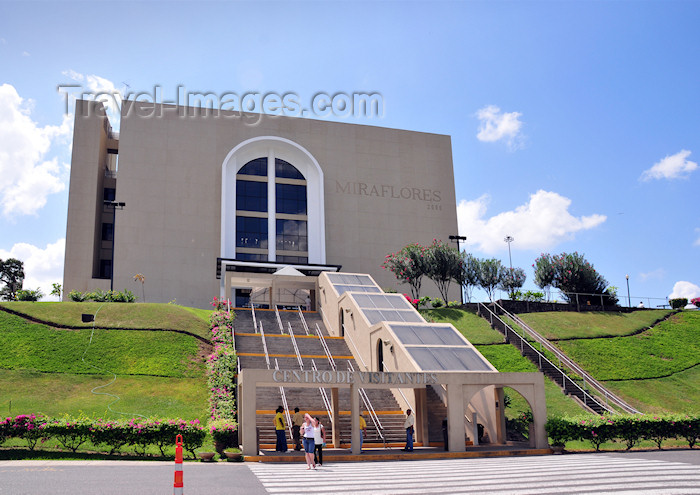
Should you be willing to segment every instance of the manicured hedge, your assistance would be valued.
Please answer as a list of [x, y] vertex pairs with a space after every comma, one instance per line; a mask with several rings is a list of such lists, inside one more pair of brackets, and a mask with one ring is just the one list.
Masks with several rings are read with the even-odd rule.
[[599, 450], [601, 444], [610, 441], [619, 441], [625, 444], [628, 451], [642, 440], [653, 440], [661, 450], [663, 440], [675, 438], [686, 440], [690, 448], [694, 447], [700, 437], [700, 416], [680, 415], [656, 416], [640, 415], [600, 416], [596, 418], [549, 418], [545, 427], [553, 446], [565, 445], [567, 441], [580, 440], [589, 441], [595, 449]]
[[80, 446], [89, 441], [95, 446], [104, 445], [112, 453], [119, 452], [122, 447], [131, 447], [135, 454], [145, 456], [148, 446], [157, 446], [163, 456], [166, 448], [174, 445], [176, 435], [180, 434], [183, 438], [183, 447], [195, 458], [195, 449], [202, 447], [207, 432], [198, 420], [188, 421], [182, 419], [146, 420], [139, 418], [127, 420], [109, 420], [86, 418], [50, 418], [32, 415], [19, 415], [0, 420], [0, 444], [9, 438], [25, 439], [28, 449], [33, 450], [39, 442], [43, 443], [52, 439], [68, 450], [75, 452]]

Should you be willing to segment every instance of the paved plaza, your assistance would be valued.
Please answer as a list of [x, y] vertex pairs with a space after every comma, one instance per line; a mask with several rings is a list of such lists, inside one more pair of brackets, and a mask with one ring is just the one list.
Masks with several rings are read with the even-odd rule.
[[[329, 464], [316, 471], [307, 471], [304, 464], [242, 463], [184, 463], [184, 492], [189, 495], [218, 493], [254, 495], [271, 494], [431, 494], [565, 494], [604, 493], [627, 494], [700, 494], [700, 451], [679, 451], [581, 454], [494, 458], [342, 463]], [[173, 463], [163, 462], [67, 461], [0, 461], [0, 494], [22, 495], [155, 494], [171, 493], [174, 469]]]

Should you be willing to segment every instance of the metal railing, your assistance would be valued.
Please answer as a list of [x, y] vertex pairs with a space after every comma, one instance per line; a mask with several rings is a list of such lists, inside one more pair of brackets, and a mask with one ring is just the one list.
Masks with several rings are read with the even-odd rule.
[[342, 325], [343, 333], [345, 337], [347, 337], [355, 350], [355, 354], [360, 360], [365, 370], [367, 370], [367, 366], [362, 357], [359, 351], [352, 338], [349, 334], [345, 332], [345, 327], [346, 326]]
[[275, 310], [276, 320], [277, 320], [281, 335], [282, 334], [284, 334], [284, 329], [279, 312], [279, 311], [276, 305], [275, 306]]
[[316, 332], [320, 340], [321, 344], [328, 359], [331, 367], [333, 371], [337, 371], [337, 367], [332, 356], [330, 349], [327, 344], [318, 324], [316, 324]]
[[265, 358], [268, 370], [271, 369], [268, 350], [265, 337], [263, 325], [263, 323], [261, 320], [260, 325], [260, 332], [264, 351], [265, 355]]
[[[328, 398], [326, 390], [322, 387], [318, 387], [325, 407], [329, 418], [331, 422], [333, 421], [332, 406]], [[311, 360], [312, 366], [312, 370], [318, 372], [318, 369], [316, 365], [314, 359]]]
[[255, 307], [253, 303], [251, 301], [251, 312], [254, 325], [255, 332], [256, 334], [258, 330], [257, 327], [257, 323], [255, 311]]
[[[281, 396], [282, 404], [283, 402], [284, 413], [286, 420], [288, 430], [290, 434], [290, 438], [294, 438], [292, 426], [291, 417], [289, 413], [289, 409], [285, 391], [284, 387], [280, 386], [279, 389]], [[275, 369], [279, 371], [279, 367], [276, 357], [275, 360]]]
[[585, 390], [580, 387], [577, 383], [567, 376], [565, 372], [558, 367], [548, 359], [539, 351], [528, 342], [525, 338], [520, 336], [515, 330], [492, 311], [483, 303], [479, 303], [479, 308], [483, 308], [490, 317], [490, 324], [494, 327], [494, 318], [503, 325], [504, 335], [508, 340], [508, 330], [520, 340], [521, 354], [524, 354], [525, 347], [534, 352], [538, 357], [540, 371], [543, 367], [543, 362], [549, 365], [555, 370], [557, 374], [561, 373], [562, 385], [565, 392], [568, 387], [578, 390], [581, 393], [583, 402], [585, 406], [591, 408], [595, 405], [608, 412], [618, 413], [608, 405], [600, 402]]
[[[359, 388], [359, 393], [365, 407], [368, 412], [377, 432], [379, 436], [382, 440], [384, 444], [385, 448], [387, 448], [386, 440], [382, 432], [383, 431], [383, 427], [374, 408], [373, 407], [370, 400], [365, 391], [364, 388]], [[348, 362], [348, 370], [354, 373], [354, 368], [351, 362]]]
[[310, 332], [305, 318], [301, 309], [301, 306], [298, 306], [298, 312], [304, 328], [306, 333], [306, 335], [310, 335]]
[[[609, 390], [599, 382], [592, 377], [583, 369], [549, 341], [533, 329], [519, 317], [509, 312], [498, 303], [494, 303], [496, 307], [519, 326], [524, 331], [520, 339], [525, 339], [525, 333], [540, 345], [540, 351], [544, 348], [555, 355], [561, 365], [582, 377], [583, 383], [583, 389], [586, 390], [587, 385], [594, 389], [597, 393], [604, 397], [607, 405], [610, 401], [624, 411], [631, 414], [642, 414], [637, 410]], [[539, 356], [542, 356], [541, 351]]]
[[291, 323], [288, 322], [288, 332], [291, 339], [296, 356], [301, 370], [303, 371], [304, 369], [303, 361], [299, 350], [293, 330], [291, 326]]

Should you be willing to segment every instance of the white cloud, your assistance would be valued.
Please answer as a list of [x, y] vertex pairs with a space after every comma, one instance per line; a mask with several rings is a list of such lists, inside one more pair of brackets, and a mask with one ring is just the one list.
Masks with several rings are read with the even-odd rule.
[[662, 280], [665, 275], [666, 275], [666, 271], [662, 268], [657, 269], [649, 272], [639, 274], [639, 278], [644, 282], [648, 280]]
[[25, 51], [23, 51], [22, 54], [22, 56], [27, 57], [31, 56], [29, 52]]
[[523, 122], [518, 119], [523, 115], [518, 112], [501, 112], [500, 108], [493, 105], [489, 105], [477, 111], [477, 117], [480, 121], [477, 135], [477, 139], [483, 142], [493, 142], [505, 140], [510, 150], [514, 150], [522, 147], [523, 141], [523, 137], [521, 133]]
[[73, 91], [80, 93], [81, 98], [95, 100], [103, 102], [112, 125], [119, 125], [120, 114], [122, 102], [122, 93], [112, 81], [96, 75], [85, 75], [70, 69], [61, 72], [66, 76], [77, 82], [83, 83], [86, 86], [77, 91]]
[[561, 242], [572, 238], [576, 232], [596, 227], [606, 220], [606, 216], [598, 214], [588, 216], [576, 217], [568, 212], [572, 200], [553, 192], [540, 190], [530, 196], [529, 201], [512, 211], [503, 212], [489, 218], [485, 218], [489, 197], [484, 195], [473, 201], [462, 200], [457, 207], [459, 230], [460, 234], [468, 237], [468, 244], [473, 245], [479, 250], [491, 254], [507, 249], [507, 245], [503, 240], [506, 235], [514, 236], [514, 245], [521, 249], [540, 250], [550, 248]]
[[690, 302], [691, 298], [700, 297], [700, 286], [687, 281], [677, 281], [674, 286], [672, 293], [668, 297], [669, 299], [678, 298], [687, 298]]
[[643, 172], [640, 180], [646, 181], [654, 179], [675, 179], [688, 177], [691, 172], [698, 168], [698, 164], [687, 159], [691, 152], [687, 150], [682, 150], [674, 155], [668, 156], [656, 163], [649, 169]]
[[44, 248], [25, 243], [17, 243], [8, 251], [0, 250], [0, 259], [15, 258], [23, 262], [25, 275], [23, 288], [33, 290], [39, 287], [44, 295], [44, 300], [56, 300], [56, 296], [49, 296], [53, 283], [62, 283], [63, 275], [65, 244], [65, 239], [59, 239], [55, 243], [49, 244]]
[[46, 156], [52, 144], [68, 136], [70, 132], [72, 119], [70, 115], [65, 116], [60, 126], [40, 126], [30, 118], [32, 102], [21, 98], [14, 87], [4, 83], [0, 88], [0, 178], [0, 207], [4, 216], [34, 214], [45, 205], [49, 195], [64, 190], [67, 177], [64, 170], [59, 167], [56, 158], [47, 159]]
[[[693, 244], [693, 246], [697, 246], [700, 247], [700, 238], [699, 236]], [[695, 231], [698, 233], [700, 233], [700, 228], [696, 228]]]

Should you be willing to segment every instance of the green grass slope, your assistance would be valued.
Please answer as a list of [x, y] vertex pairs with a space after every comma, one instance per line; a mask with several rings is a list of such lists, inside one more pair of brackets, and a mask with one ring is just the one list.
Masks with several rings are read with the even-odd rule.
[[[92, 394], [90, 389], [110, 382], [114, 373], [118, 378], [113, 384], [98, 391], [118, 395], [121, 400], [112, 406], [113, 410], [124, 412], [128, 415], [161, 416], [205, 419], [207, 415], [207, 396], [203, 357], [210, 352], [210, 347], [192, 335], [170, 331], [113, 330], [85, 328], [67, 329], [32, 322], [0, 310], [0, 414], [14, 415], [40, 412], [49, 415], [63, 414], [119, 417], [105, 410], [114, 397]], [[81, 326], [80, 314], [99, 310], [96, 320], [98, 325], [126, 328], [169, 328], [202, 336], [206, 335], [206, 313], [197, 314], [171, 305], [102, 303], [3, 303], [6, 308], [60, 326]], [[128, 318], [129, 309], [135, 314], [133, 319]]]

